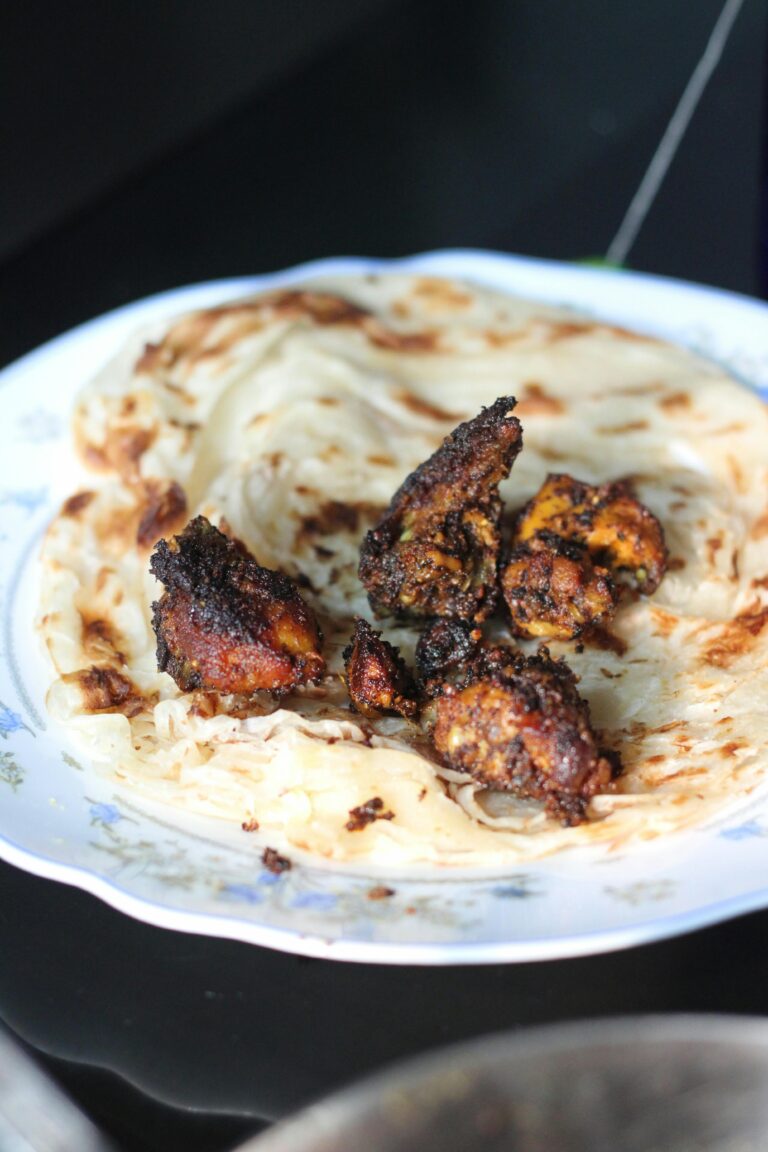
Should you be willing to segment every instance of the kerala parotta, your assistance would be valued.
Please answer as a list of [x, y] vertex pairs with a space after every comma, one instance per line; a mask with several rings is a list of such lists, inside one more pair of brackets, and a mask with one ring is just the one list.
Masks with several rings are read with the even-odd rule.
[[[336, 860], [462, 864], [517, 862], [571, 846], [630, 843], [672, 832], [740, 804], [764, 784], [768, 717], [768, 408], [718, 366], [654, 338], [466, 284], [399, 274], [319, 280], [185, 316], [140, 333], [79, 396], [74, 417], [74, 442], [90, 473], [51, 525], [43, 546], [40, 627], [57, 674], [49, 693], [49, 709], [103, 766], [128, 786], [174, 805], [260, 829], [253, 840]], [[351, 711], [338, 672], [357, 614], [373, 618], [357, 573], [360, 542], [403, 480], [456, 425], [503, 395], [516, 395], [526, 445], [500, 492], [509, 511], [521, 508], [553, 470], [596, 484], [626, 477], [665, 528], [670, 570], [655, 595], [622, 603], [613, 624], [611, 647], [552, 645], [572, 665], [605, 745], [619, 751], [626, 767], [614, 791], [593, 799], [585, 825], [564, 829], [535, 805], [483, 790], [475, 781], [441, 767], [426, 737], [400, 717], [369, 721]], [[261, 564], [293, 576], [324, 629], [329, 678], [281, 700], [258, 697], [247, 706], [182, 691], [157, 666], [150, 616], [159, 589], [147, 566], [152, 545], [199, 513], [244, 542]], [[376, 624], [411, 662], [418, 628], [384, 619]], [[381, 797], [389, 817], [348, 829], [349, 812]]]

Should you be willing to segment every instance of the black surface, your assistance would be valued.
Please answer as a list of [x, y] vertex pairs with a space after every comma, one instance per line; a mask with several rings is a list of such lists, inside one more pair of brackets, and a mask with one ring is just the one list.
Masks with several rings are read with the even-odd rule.
[[[322, 50], [293, 56], [224, 112], [213, 91], [194, 124], [180, 116], [173, 143], [115, 172], [115, 152], [98, 172], [98, 150], [87, 132], [78, 136], [102, 188], [100, 199], [72, 199], [81, 182], [69, 179], [63, 203], [44, 215], [59, 226], [16, 234], [16, 255], [0, 263], [0, 362], [10, 359], [72, 325], [126, 301], [185, 282], [269, 270], [324, 254], [395, 254], [448, 245], [479, 246], [566, 259], [598, 255], [606, 249], [721, 7], [719, 0], [650, 0], [644, 5], [486, 0], [473, 3], [391, 0], [350, 24]], [[657, 1011], [767, 1012], [764, 960], [768, 914], [759, 913], [679, 939], [611, 955], [550, 963], [439, 970], [341, 965], [287, 956], [244, 945], [164, 932], [128, 919], [87, 895], [1, 866], [0, 871], [0, 1017], [39, 1052], [54, 1075], [127, 1152], [178, 1148], [215, 1152], [312, 1098], [405, 1055], [489, 1031], [567, 1019]], [[636, 267], [753, 292], [760, 285], [759, 226], [765, 14], [761, 0], [747, 0], [723, 59], [629, 262]], [[36, 45], [53, 94], [63, 85], [67, 98], [50, 97], [48, 133], [66, 128], [78, 79], [48, 32]], [[131, 95], [139, 121], [147, 112], [138, 80]], [[247, 52], [234, 29], [227, 43], [231, 54]], [[57, 196], [55, 150], [49, 156], [52, 198]], [[14, 131], [24, 131], [22, 103], [12, 116]]]
[[[763, 976], [768, 914], [760, 913], [669, 941], [607, 955], [542, 963], [447, 969], [350, 965], [285, 955], [247, 945], [163, 931], [126, 918], [89, 895], [0, 866], [0, 895], [4, 943], [0, 982], [0, 1016], [28, 1043], [56, 1060], [49, 1068], [97, 1120], [114, 1131], [128, 1125], [135, 1140], [138, 1117], [147, 1119], [142, 1141], [125, 1147], [155, 1149], [154, 1128], [196, 1136], [199, 1149], [225, 1147], [229, 1136], [289, 1114], [308, 1101], [401, 1057], [485, 1033], [557, 1021], [653, 1012], [724, 1012], [764, 1015], [768, 1009], [768, 984]], [[82, 1066], [95, 1065], [129, 1082], [132, 1091], [111, 1078]]]

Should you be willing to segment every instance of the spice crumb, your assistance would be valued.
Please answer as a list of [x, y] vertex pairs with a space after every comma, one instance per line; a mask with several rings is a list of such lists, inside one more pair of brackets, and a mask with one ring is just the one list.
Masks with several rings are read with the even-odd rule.
[[258, 821], [254, 818], [250, 818], [249, 820], [242, 822], [241, 827], [243, 831], [248, 832], [254, 832], [259, 829], [259, 825]]
[[367, 892], [368, 899], [376, 901], [389, 898], [395, 895], [395, 890], [385, 886], [375, 886]]
[[374, 797], [361, 805], [348, 811], [350, 818], [344, 827], [349, 831], [359, 831], [363, 829], [369, 824], [377, 820], [393, 820], [395, 815], [391, 810], [385, 810], [383, 798], [379, 797]]
[[280, 874], [291, 869], [292, 865], [290, 860], [282, 856], [274, 848], [266, 847], [262, 855], [262, 862], [267, 870], [274, 874]]

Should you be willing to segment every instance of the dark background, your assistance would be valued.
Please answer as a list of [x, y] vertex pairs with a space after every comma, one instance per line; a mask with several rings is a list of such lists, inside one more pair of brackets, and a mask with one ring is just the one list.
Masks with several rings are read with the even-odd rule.
[[[326, 254], [398, 255], [437, 247], [474, 246], [565, 259], [604, 255], [713, 26], [722, 0], [646, 0], [641, 4], [594, 0], [161, 0], [150, 3], [27, 0], [3, 5], [0, 41], [0, 356], [6, 361], [63, 328], [148, 292], [208, 278], [265, 271]], [[630, 260], [632, 266], [751, 292], [759, 290], [759, 204], [766, 18], [763, 0], [746, 0], [731, 39]]]
[[[325, 254], [399, 255], [445, 246], [481, 247], [568, 260], [604, 255], [718, 16], [722, 0], [573, 0], [216, 0], [163, 0], [142, 3], [27, 0], [3, 5], [0, 32], [0, 362], [6, 362], [59, 332], [123, 302], [184, 283], [275, 269]], [[168, 933], [130, 921], [86, 895], [0, 866], [0, 1015], [124, 1150], [219, 1150], [325, 1091], [398, 1057], [481, 1032], [555, 1020], [634, 1012], [694, 1010], [764, 1013], [768, 1008], [763, 969], [768, 918], [764, 913], [673, 941], [614, 955], [553, 963], [436, 971], [349, 966], [285, 956], [243, 945]], [[746, 0], [726, 50], [628, 262], [632, 267], [757, 294], [763, 289], [760, 212], [767, 12], [761, 0]]]

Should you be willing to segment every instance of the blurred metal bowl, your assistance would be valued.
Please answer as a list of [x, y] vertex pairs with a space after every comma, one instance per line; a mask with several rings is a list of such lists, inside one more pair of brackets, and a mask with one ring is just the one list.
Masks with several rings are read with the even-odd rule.
[[245, 1145], [241, 1152], [756, 1152], [768, 1149], [768, 1022], [746, 1017], [666, 1016], [571, 1024], [492, 1036], [402, 1064], [314, 1106]]

